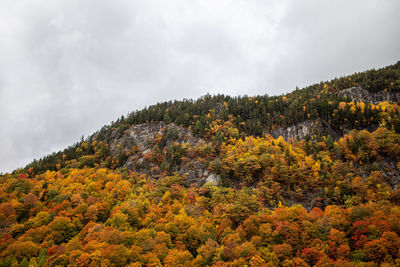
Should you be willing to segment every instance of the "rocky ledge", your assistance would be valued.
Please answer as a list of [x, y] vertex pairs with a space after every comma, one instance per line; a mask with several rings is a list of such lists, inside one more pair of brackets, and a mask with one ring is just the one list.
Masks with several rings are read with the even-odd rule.
[[[162, 122], [157, 122], [134, 125], [123, 132], [125, 133], [119, 135], [116, 128], [113, 140], [110, 144], [111, 153], [115, 156], [121, 153], [131, 153], [122, 167], [142, 173], [144, 173], [154, 178], [160, 177], [160, 169], [162, 164], [154, 162], [154, 158], [155, 150], [160, 149], [160, 144], [156, 145], [157, 141], [162, 140], [162, 148], [164, 152], [169, 150], [175, 146], [180, 146], [193, 147], [203, 145], [207, 143], [205, 140], [197, 137], [188, 129], [172, 123], [168, 124]], [[197, 158], [186, 154], [185, 159], [169, 167], [169, 172], [176, 173], [186, 178], [186, 182], [188, 186], [194, 183], [200, 184], [207, 184], [220, 185], [220, 177], [214, 173], [210, 172], [202, 162]]]
[[358, 87], [354, 87], [348, 88], [343, 90], [338, 93], [339, 95], [349, 97], [351, 98], [353, 102], [361, 102], [377, 104], [384, 101], [388, 101], [399, 102], [400, 100], [400, 92], [380, 91], [381, 92], [372, 93], [365, 89], [359, 86]]

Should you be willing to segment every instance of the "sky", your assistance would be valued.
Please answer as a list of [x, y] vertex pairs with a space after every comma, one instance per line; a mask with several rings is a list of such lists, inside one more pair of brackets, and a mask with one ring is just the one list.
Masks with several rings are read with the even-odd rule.
[[62, 149], [99, 129], [122, 115], [162, 101], [187, 98], [197, 98], [206, 94], [252, 95], [259, 94], [277, 95], [318, 82], [372, 68], [377, 68], [396, 63], [400, 58], [400, 25], [399, 20], [400, 0], [337, 0], [272, 1], [264, 0], [157, 0], [134, 1], [130, 0], [1, 0], [0, 19], [0, 173], [11, 171], [47, 154]]

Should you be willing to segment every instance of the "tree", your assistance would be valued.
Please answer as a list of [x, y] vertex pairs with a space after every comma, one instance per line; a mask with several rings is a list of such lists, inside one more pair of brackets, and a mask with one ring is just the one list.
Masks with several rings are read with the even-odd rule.
[[40, 249], [39, 248], [36, 244], [31, 241], [17, 241], [9, 245], [5, 252], [7, 256], [8, 255], [12, 255], [16, 258], [18, 262], [22, 261], [25, 258], [29, 258], [36, 257], [38, 254]]
[[49, 224], [49, 228], [52, 230], [51, 235], [52, 238], [56, 244], [60, 244], [66, 242], [76, 235], [76, 230], [75, 226], [71, 221], [69, 218], [63, 217], [57, 217]]
[[171, 249], [173, 250], [170, 250], [168, 255], [165, 259], [164, 261], [164, 265], [168, 267], [180, 267], [189, 266], [193, 260], [193, 256], [192, 255], [189, 251], [185, 250]]

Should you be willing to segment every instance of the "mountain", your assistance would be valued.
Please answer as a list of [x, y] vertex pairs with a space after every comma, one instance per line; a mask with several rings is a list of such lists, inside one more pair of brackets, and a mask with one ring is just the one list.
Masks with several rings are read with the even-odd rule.
[[371, 70], [323, 82], [279, 96], [262, 95], [233, 97], [222, 95], [207, 95], [195, 100], [163, 102], [123, 116], [90, 136], [63, 150], [33, 161], [25, 167], [0, 176], [0, 266], [156, 266], [160, 265], [270, 266], [352, 266], [358, 264], [400, 264], [400, 171], [400, 61], [393, 65], [376, 70]]

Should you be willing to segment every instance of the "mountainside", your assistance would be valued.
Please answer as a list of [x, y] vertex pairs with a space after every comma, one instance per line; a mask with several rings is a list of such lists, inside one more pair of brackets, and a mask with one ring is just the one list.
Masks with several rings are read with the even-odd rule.
[[400, 105], [400, 62], [382, 69], [366, 71], [320, 83], [279, 96], [266, 95], [233, 97], [221, 95], [213, 96], [207, 95], [197, 100], [186, 100], [160, 103], [122, 117], [70, 147], [32, 162], [26, 167], [0, 177], [0, 266], [211, 266], [351, 266], [364, 263], [393, 265], [400, 264]]

